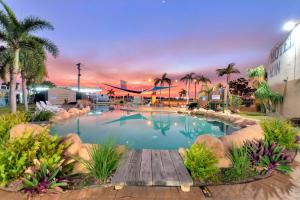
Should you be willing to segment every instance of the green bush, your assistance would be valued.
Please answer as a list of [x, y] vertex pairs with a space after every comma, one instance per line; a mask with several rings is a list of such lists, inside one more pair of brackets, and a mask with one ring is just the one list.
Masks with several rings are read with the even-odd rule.
[[193, 103], [189, 103], [187, 106], [189, 110], [192, 110], [196, 108], [199, 108], [199, 104], [196, 102], [191, 102]]
[[232, 167], [225, 170], [224, 175], [225, 175], [223, 179], [228, 182], [229, 181], [240, 181], [245, 180], [256, 175], [257, 175], [254, 168], [252, 166], [250, 158], [246, 147], [236, 148], [238, 147], [232, 147], [230, 151], [229, 157], [231, 161], [232, 165]]
[[54, 165], [58, 163], [62, 160], [62, 155], [64, 151], [68, 145], [65, 143], [61, 143], [59, 138], [56, 136], [50, 136], [47, 130], [45, 130], [39, 134], [34, 136], [29, 132], [24, 133], [22, 137], [17, 138], [13, 140], [8, 140], [0, 149], [0, 185], [5, 185], [11, 181], [15, 179], [20, 177], [27, 168], [33, 165], [33, 160], [36, 159], [41, 162], [46, 163], [50, 166]]
[[9, 139], [9, 133], [10, 129], [16, 125], [27, 122], [31, 119], [30, 118], [28, 114], [24, 112], [16, 112], [18, 113], [10, 114], [0, 115], [0, 144], [4, 143], [5, 142]]
[[194, 178], [199, 178], [200, 181], [211, 181], [215, 182], [219, 180], [217, 175], [220, 171], [220, 169], [215, 165], [219, 162], [218, 161], [216, 157], [211, 150], [207, 149], [204, 142], [201, 144], [192, 144], [190, 148], [187, 151], [187, 155], [184, 161], [185, 166], [189, 169], [191, 173]]
[[98, 144], [93, 146], [88, 152], [91, 159], [90, 161], [82, 161], [88, 171], [90, 176], [95, 178], [101, 181], [101, 182], [105, 182], [110, 175], [117, 169], [118, 162], [121, 156], [116, 150], [116, 146], [114, 142], [110, 141], [107, 141], [102, 144]]
[[50, 111], [42, 111], [35, 113], [33, 116], [33, 121], [49, 121], [51, 118], [52, 117], [54, 116], [54, 113]]
[[265, 140], [270, 143], [275, 142], [281, 145], [287, 149], [291, 149], [297, 146], [295, 142], [297, 133], [293, 129], [290, 123], [286, 121], [282, 121], [278, 119], [273, 119], [275, 120], [266, 120], [261, 123], [264, 132]]

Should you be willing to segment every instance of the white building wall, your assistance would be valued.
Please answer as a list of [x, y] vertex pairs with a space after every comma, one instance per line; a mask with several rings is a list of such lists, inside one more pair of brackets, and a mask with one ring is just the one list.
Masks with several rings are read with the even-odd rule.
[[267, 67], [268, 77], [268, 82], [272, 90], [280, 93], [284, 96], [284, 100], [283, 104], [279, 106], [278, 112], [284, 117], [289, 118], [300, 117], [300, 53], [300, 24], [292, 30], [285, 39], [285, 40], [277, 44], [272, 50], [269, 59], [269, 63]]

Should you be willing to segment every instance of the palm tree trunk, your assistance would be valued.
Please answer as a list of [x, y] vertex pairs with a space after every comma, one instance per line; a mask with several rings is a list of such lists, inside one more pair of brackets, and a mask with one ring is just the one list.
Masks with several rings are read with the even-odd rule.
[[187, 87], [187, 96], [186, 94], [187, 98], [187, 105], [189, 102], [189, 92], [190, 86], [190, 82], [188, 80]]
[[12, 113], [16, 113], [17, 109], [16, 94], [16, 81], [19, 68], [19, 55], [20, 49], [15, 49], [14, 55], [13, 68], [11, 71], [10, 78], [10, 94], [9, 92], [10, 98], [10, 103], [11, 111]]
[[27, 86], [27, 82], [25, 78], [24, 71], [21, 71], [22, 85], [22, 89], [24, 104], [26, 113], [28, 110], [28, 93]]
[[195, 97], [194, 96], [195, 100], [196, 101], [196, 95], [197, 87], [195, 82], [195, 93], [194, 95]]
[[171, 85], [169, 83], [169, 102], [168, 103], [170, 108], [170, 87]]

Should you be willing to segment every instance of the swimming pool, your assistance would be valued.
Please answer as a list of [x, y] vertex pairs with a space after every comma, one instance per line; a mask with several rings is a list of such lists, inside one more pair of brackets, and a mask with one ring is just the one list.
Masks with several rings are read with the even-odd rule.
[[239, 128], [222, 122], [217, 120], [196, 117], [174, 113], [142, 112], [132, 112], [117, 110], [109, 111], [107, 107], [96, 107], [93, 111], [86, 116], [83, 116], [56, 123], [51, 128], [51, 133], [55, 133], [61, 136], [71, 133], [77, 133], [81, 138], [84, 143], [98, 143], [109, 139], [113, 139], [119, 144], [128, 145], [129, 148], [140, 149], [177, 149], [180, 147], [188, 147], [194, 142], [197, 136], [205, 134], [210, 134], [217, 137], [220, 137], [231, 133]]

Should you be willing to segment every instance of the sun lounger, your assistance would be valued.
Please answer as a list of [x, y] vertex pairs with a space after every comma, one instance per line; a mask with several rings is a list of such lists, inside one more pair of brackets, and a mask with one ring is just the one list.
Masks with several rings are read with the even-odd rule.
[[40, 101], [40, 104], [43, 109], [53, 112], [57, 112], [61, 110], [62, 109], [55, 106], [52, 106], [46, 105], [46, 103], [42, 101]]

